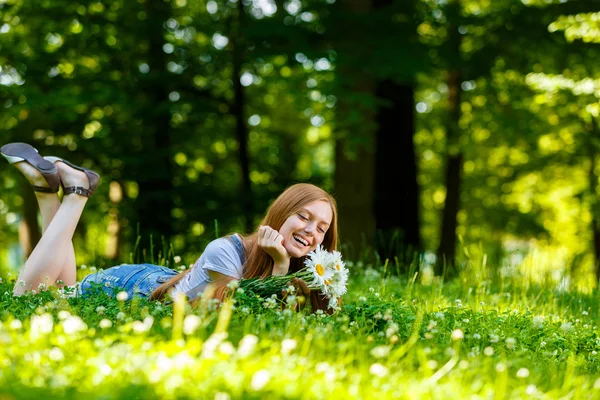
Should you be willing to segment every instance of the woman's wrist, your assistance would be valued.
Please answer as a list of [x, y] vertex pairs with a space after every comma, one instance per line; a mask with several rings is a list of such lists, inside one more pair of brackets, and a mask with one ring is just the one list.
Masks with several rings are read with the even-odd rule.
[[279, 276], [286, 275], [289, 270], [290, 262], [289, 258], [288, 259], [281, 262], [276, 262], [273, 267], [272, 274], [274, 276]]

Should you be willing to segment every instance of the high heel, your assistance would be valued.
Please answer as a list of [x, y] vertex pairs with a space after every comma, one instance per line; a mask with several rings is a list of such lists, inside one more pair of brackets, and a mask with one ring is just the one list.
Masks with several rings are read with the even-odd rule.
[[43, 158], [53, 164], [59, 161], [64, 163], [69, 166], [86, 174], [89, 184], [89, 188], [85, 188], [80, 186], [63, 187], [63, 191], [64, 195], [72, 194], [76, 194], [84, 196], [89, 198], [94, 193], [98, 186], [100, 182], [100, 178], [99, 174], [92, 170], [82, 167], [73, 164], [68, 161], [58, 157], [48, 156]]
[[6, 144], [0, 148], [0, 154], [6, 158], [11, 165], [22, 161], [26, 162], [38, 170], [42, 175], [50, 187], [44, 187], [32, 185], [34, 191], [46, 193], [57, 193], [61, 184], [58, 170], [55, 165], [39, 155], [37, 149], [28, 144], [18, 142]]

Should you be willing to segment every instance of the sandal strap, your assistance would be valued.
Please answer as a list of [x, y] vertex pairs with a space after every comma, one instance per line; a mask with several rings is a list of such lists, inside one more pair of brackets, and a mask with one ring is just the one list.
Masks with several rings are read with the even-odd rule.
[[62, 190], [64, 195], [72, 194], [76, 194], [84, 196], [88, 198], [92, 196], [93, 193], [94, 192], [86, 188], [78, 186], [74, 186], [72, 187], [66, 187]]
[[49, 187], [45, 187], [35, 186], [32, 185], [32, 187], [35, 192], [50, 193], [57, 193], [59, 190], [58, 186], [56, 189], [54, 189]]

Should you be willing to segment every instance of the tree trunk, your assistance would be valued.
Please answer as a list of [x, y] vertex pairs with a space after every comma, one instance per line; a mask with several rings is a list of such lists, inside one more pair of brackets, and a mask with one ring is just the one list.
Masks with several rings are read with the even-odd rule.
[[[150, 70], [142, 88], [145, 92], [147, 101], [141, 115], [143, 123], [144, 134], [142, 142], [142, 152], [138, 155], [140, 162], [140, 170], [137, 179], [139, 186], [139, 194], [136, 201], [137, 205], [138, 218], [142, 239], [152, 236], [152, 242], [157, 241], [161, 244], [161, 237], [168, 243], [173, 232], [171, 212], [174, 204], [173, 199], [172, 167], [170, 150], [171, 146], [169, 92], [166, 66], [167, 60], [163, 50], [164, 38], [164, 30], [163, 25], [170, 15], [170, 4], [165, 2], [147, 3], [147, 15], [146, 34], [149, 44], [147, 55]], [[153, 244], [143, 240], [142, 249], [149, 249]]]
[[19, 225], [19, 236], [24, 258], [27, 259], [41, 238], [41, 233], [38, 221], [38, 204], [30, 184], [23, 179], [21, 186], [21, 192], [23, 199], [22, 209], [23, 217]]
[[375, 220], [373, 210], [373, 200], [375, 156], [372, 146], [364, 146], [353, 156], [347, 152], [343, 143], [337, 141], [335, 153], [336, 164], [335, 173], [335, 194], [338, 205], [339, 215], [338, 220], [339, 224], [340, 236], [350, 257], [355, 257], [363, 246], [371, 246], [375, 230]]
[[436, 273], [445, 275], [449, 277], [455, 275], [456, 238], [457, 216], [460, 206], [461, 174], [463, 159], [460, 143], [461, 132], [460, 128], [461, 106], [462, 60], [461, 47], [462, 37], [458, 30], [461, 23], [461, 0], [450, 0], [446, 7], [446, 17], [448, 21], [448, 39], [446, 45], [448, 49], [446, 63], [448, 67], [448, 127], [446, 135], [446, 154], [445, 177], [446, 197], [443, 210], [439, 245], [437, 253]]
[[232, 23], [232, 77], [234, 89], [234, 100], [232, 110], [236, 123], [235, 130], [239, 148], [238, 154], [241, 171], [242, 180], [241, 197], [246, 232], [251, 232], [254, 230], [252, 218], [253, 213], [252, 190], [250, 175], [248, 140], [248, 130], [245, 109], [245, 97], [244, 88], [241, 83], [242, 68], [244, 51], [245, 47], [242, 32], [243, 22], [245, 15], [243, 1], [237, 1], [237, 15]]
[[[338, 61], [338, 109], [336, 132], [334, 190], [338, 205], [340, 238], [346, 252], [351, 257], [357, 256], [360, 250], [372, 246], [375, 229], [374, 205], [373, 200], [375, 168], [375, 131], [373, 122], [373, 110], [352, 99], [373, 97], [373, 82], [354, 61], [356, 57], [344, 58], [345, 52], [340, 51]], [[350, 0], [339, 7], [345, 7], [345, 11], [357, 14], [368, 14], [371, 9], [371, 0]], [[359, 51], [354, 44], [366, 32], [348, 31], [337, 38], [342, 49]]]
[[109, 220], [107, 228], [107, 239], [105, 249], [105, 256], [107, 259], [115, 261], [120, 257], [121, 239], [122, 235], [121, 220], [119, 209], [119, 205], [123, 197], [123, 191], [121, 183], [117, 181], [111, 181], [109, 189], [110, 208], [108, 212]]
[[594, 260], [594, 270], [596, 278], [596, 283], [600, 285], [600, 229], [599, 222], [600, 216], [598, 210], [598, 199], [597, 195], [598, 177], [595, 171], [596, 166], [597, 142], [600, 138], [598, 136], [599, 131], [598, 127], [593, 120], [587, 132], [589, 141], [587, 145], [589, 151], [590, 167], [588, 175], [589, 179], [590, 212], [592, 218], [591, 225], [593, 238]]
[[396, 256], [403, 261], [411, 262], [414, 252], [421, 248], [419, 224], [419, 189], [417, 181], [417, 167], [413, 140], [414, 132], [414, 88], [408, 84], [401, 85], [387, 80], [380, 83], [377, 90], [377, 97], [387, 103], [379, 107], [376, 118], [378, 125], [376, 136], [376, 148], [375, 193], [374, 204], [377, 234], [377, 248], [382, 259], [392, 259]]

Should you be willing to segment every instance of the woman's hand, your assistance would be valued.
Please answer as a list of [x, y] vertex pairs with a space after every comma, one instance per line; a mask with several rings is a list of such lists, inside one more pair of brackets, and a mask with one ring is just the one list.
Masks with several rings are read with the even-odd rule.
[[273, 275], [286, 275], [289, 269], [290, 259], [289, 254], [283, 245], [283, 236], [279, 234], [279, 232], [269, 226], [259, 226], [257, 238], [258, 242], [258, 246], [266, 252], [270, 256], [271, 256], [274, 262], [273, 271]]
[[311, 295], [311, 291], [305, 281], [299, 278], [294, 277], [288, 283], [288, 287], [293, 288], [292, 290], [282, 290], [282, 297], [284, 308], [285, 310], [287, 303], [287, 299], [289, 292], [295, 293], [296, 299], [296, 303], [292, 306], [292, 310], [296, 311], [300, 311], [306, 306], [307, 302]]
[[310, 294], [311, 310], [312, 314], [318, 310], [321, 310], [327, 314], [331, 315], [334, 311], [333, 309], [328, 307], [329, 303], [329, 298], [319, 290], [312, 290]]

